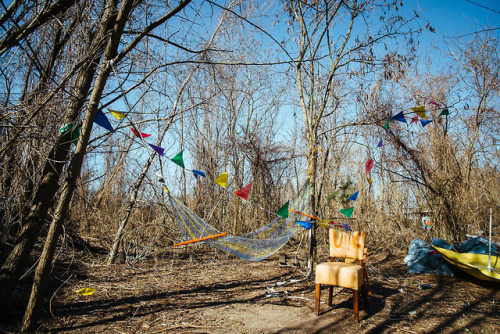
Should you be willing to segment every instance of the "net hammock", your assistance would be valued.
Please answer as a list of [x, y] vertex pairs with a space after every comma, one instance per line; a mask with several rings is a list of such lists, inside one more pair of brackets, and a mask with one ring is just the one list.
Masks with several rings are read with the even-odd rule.
[[[241, 236], [227, 236], [203, 241], [219, 249], [230, 253], [244, 260], [257, 261], [263, 260], [276, 252], [282, 247], [298, 232], [303, 228], [295, 220], [307, 220], [303, 216], [296, 213], [290, 213], [288, 218], [279, 217], [273, 220], [268, 224], [258, 229]], [[169, 192], [167, 191], [169, 203], [173, 211], [174, 218], [179, 227], [184, 239], [189, 240], [207, 237], [222, 233], [208, 224], [177, 199]], [[289, 202], [289, 209], [300, 212], [308, 212], [310, 207], [309, 203], [310, 199], [310, 182], [308, 180], [294, 199]]]

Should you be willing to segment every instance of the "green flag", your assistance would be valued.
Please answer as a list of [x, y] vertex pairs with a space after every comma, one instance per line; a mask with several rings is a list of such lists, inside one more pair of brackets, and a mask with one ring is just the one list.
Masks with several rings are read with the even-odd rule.
[[183, 150], [181, 150], [176, 156], [171, 159], [171, 161], [172, 161], [178, 165], [183, 168], [185, 168], [183, 159], [182, 154], [183, 156]]
[[444, 115], [444, 116], [449, 115], [449, 111], [446, 107], [446, 109], [443, 109], [440, 114], [439, 116]]
[[289, 205], [289, 201], [287, 201], [276, 213], [277, 215], [282, 217], [284, 218], [288, 218], [289, 216], [289, 211], [288, 209]]
[[354, 207], [349, 207], [351, 208], [343, 209], [342, 209], [338, 211], [349, 218], [351, 218], [353, 211]]
[[389, 118], [388, 118], [384, 126], [384, 129], [389, 129]]

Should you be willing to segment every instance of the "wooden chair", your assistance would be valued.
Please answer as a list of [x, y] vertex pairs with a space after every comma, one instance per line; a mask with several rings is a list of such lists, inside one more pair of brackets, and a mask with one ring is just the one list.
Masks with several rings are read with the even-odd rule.
[[[353, 292], [353, 305], [355, 322], [359, 322], [358, 301], [358, 292], [362, 287], [365, 309], [369, 310], [368, 299], [368, 294], [371, 294], [366, 265], [367, 251], [365, 247], [365, 232], [356, 231], [354, 232], [344, 232], [333, 229], [329, 229], [330, 258], [330, 262], [322, 263], [316, 266], [315, 293], [315, 313], [319, 316], [320, 294], [321, 284], [329, 285], [329, 289], [328, 306], [332, 307], [332, 302], [333, 286], [337, 286], [351, 289]], [[335, 258], [344, 258], [345, 262], [335, 262]]]

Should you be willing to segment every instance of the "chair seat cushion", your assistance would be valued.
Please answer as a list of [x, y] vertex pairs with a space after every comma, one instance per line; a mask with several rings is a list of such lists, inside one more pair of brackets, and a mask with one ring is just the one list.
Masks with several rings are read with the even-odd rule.
[[352, 263], [336, 262], [325, 262], [316, 266], [316, 284], [325, 284], [343, 287], [358, 290], [363, 284], [363, 267]]

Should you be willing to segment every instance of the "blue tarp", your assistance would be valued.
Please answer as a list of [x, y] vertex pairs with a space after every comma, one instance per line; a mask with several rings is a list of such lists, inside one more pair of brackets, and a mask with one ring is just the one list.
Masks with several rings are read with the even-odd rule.
[[[453, 276], [452, 267], [442, 256], [423, 240], [419, 238], [414, 238], [410, 244], [408, 253], [403, 262], [408, 266], [408, 273], [434, 273]], [[432, 244], [438, 247], [465, 253], [488, 254], [488, 240], [482, 237], [476, 237], [467, 240], [455, 246], [453, 246], [442, 239], [432, 239]], [[492, 253], [496, 252], [497, 248], [494, 243], [492, 246]]]

